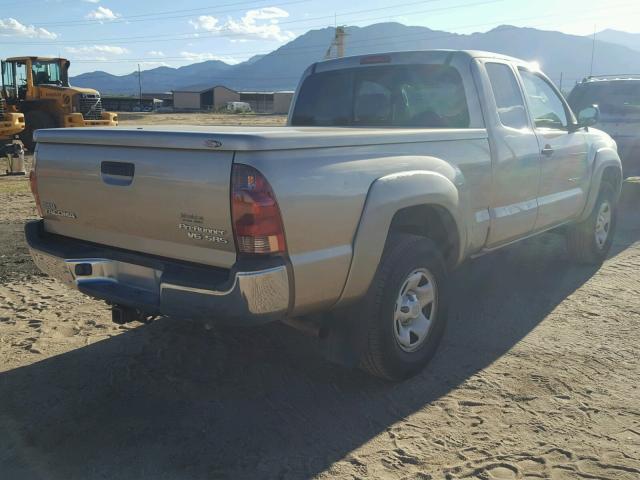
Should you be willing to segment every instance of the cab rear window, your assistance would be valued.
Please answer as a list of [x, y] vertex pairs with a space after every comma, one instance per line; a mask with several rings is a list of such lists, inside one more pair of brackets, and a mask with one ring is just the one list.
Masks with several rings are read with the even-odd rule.
[[293, 126], [356, 126], [389, 127], [455, 128], [469, 128], [469, 113], [462, 78], [456, 69], [447, 65], [383, 65], [338, 70], [312, 74], [304, 80], [297, 98], [291, 121]]

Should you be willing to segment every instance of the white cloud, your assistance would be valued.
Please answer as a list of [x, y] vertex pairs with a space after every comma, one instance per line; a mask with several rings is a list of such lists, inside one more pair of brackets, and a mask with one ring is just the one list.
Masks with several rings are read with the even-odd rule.
[[240, 62], [239, 60], [233, 57], [225, 56], [218, 56], [211, 53], [206, 52], [202, 53], [200, 52], [196, 52], [182, 51], [179, 56], [184, 59], [193, 62], [201, 62], [209, 60], [217, 60], [222, 61], [229, 64], [236, 64]]
[[100, 2], [100, 0], [81, 0], [87, 3], [91, 3], [96, 4]]
[[164, 52], [155, 50], [150, 50], [152, 51], [148, 51], [147, 53], [149, 56], [158, 57], [163, 57], [165, 56]]
[[140, 62], [141, 67], [144, 68], [155, 68], [163, 66], [166, 67], [170, 67], [172, 66], [168, 63], [163, 61], [142, 61], [144, 62]]
[[289, 17], [289, 13], [286, 11], [278, 7], [265, 7], [267, 8], [256, 9], [247, 11], [244, 18], [250, 18], [256, 20], [261, 19], [270, 19], [285, 18]]
[[212, 16], [205, 15], [201, 15], [195, 20], [190, 20], [189, 22], [196, 30], [213, 31], [218, 31], [221, 27], [218, 26], [218, 19]]
[[57, 38], [58, 35], [43, 28], [36, 27], [32, 25], [25, 25], [13, 18], [7, 18], [5, 19], [0, 19], [0, 35], [5, 37], [18, 36], [32, 38], [38, 38], [53, 39]]
[[117, 47], [113, 45], [87, 45], [83, 47], [65, 47], [65, 51], [81, 58], [86, 58], [91, 57], [92, 60], [105, 60], [109, 57], [123, 55], [130, 52], [129, 50], [123, 47]]
[[102, 6], [98, 6], [97, 9], [90, 12], [84, 17], [92, 20], [114, 20], [121, 16], [119, 14], [114, 12], [110, 9]]
[[266, 7], [266, 8], [248, 10], [243, 17], [238, 20], [229, 17], [226, 22], [222, 24], [216, 17], [205, 15], [199, 16], [197, 19], [188, 21], [196, 30], [208, 32], [216, 32], [224, 36], [225, 34], [242, 39], [254, 39], [256, 38], [269, 40], [284, 41], [291, 40], [295, 35], [291, 32], [282, 30], [279, 24], [279, 19], [288, 17], [290, 13], [278, 7]]

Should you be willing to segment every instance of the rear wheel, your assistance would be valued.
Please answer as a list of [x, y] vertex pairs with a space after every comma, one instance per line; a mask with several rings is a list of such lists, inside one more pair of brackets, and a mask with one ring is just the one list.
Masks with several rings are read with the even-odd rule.
[[433, 242], [425, 238], [406, 234], [398, 234], [390, 238], [374, 280], [367, 295], [360, 303], [358, 310], [360, 314], [359, 327], [365, 341], [361, 364], [362, 368], [376, 376], [395, 381], [407, 378], [421, 371], [434, 354], [442, 336], [447, 319], [446, 270], [444, 259]]
[[568, 228], [567, 235], [567, 247], [570, 257], [578, 263], [598, 265], [604, 261], [612, 245], [617, 218], [615, 194], [614, 189], [609, 183], [603, 183], [597, 200], [592, 212], [587, 219]]
[[28, 150], [33, 153], [35, 147], [35, 143], [33, 139], [33, 134], [37, 129], [52, 128], [57, 127], [57, 123], [51, 115], [45, 112], [36, 110], [32, 111], [25, 112], [25, 128], [20, 135], [20, 139]]

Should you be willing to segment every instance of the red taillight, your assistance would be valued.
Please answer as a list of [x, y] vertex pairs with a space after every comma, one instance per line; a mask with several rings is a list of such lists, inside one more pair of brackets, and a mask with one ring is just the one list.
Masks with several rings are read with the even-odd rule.
[[271, 187], [261, 173], [252, 167], [240, 164], [234, 164], [232, 175], [232, 218], [236, 245], [239, 253], [250, 254], [267, 254], [284, 253], [286, 249], [284, 230], [278, 205]]
[[43, 215], [40, 200], [38, 192], [37, 181], [37, 177], [36, 173], [35, 164], [34, 164], [29, 174], [29, 179], [30, 189], [34, 198], [38, 214], [41, 218]]

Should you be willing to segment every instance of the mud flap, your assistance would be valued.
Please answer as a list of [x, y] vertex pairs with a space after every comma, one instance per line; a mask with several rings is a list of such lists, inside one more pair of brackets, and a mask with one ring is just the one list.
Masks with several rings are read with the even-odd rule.
[[321, 347], [324, 357], [329, 361], [348, 367], [358, 367], [360, 363], [365, 347], [366, 332], [363, 331], [362, 319], [358, 317], [352, 309], [347, 308], [340, 311], [333, 312], [327, 316], [328, 334], [321, 341]]

